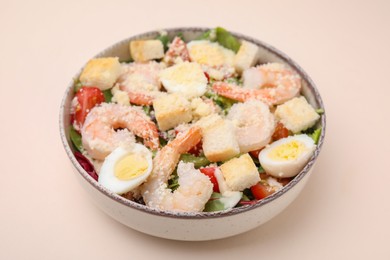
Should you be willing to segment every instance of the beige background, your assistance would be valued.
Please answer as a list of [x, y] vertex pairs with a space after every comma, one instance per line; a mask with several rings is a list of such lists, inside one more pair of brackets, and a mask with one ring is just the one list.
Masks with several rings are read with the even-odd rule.
[[[1, 96], [0, 107], [1, 169], [0, 192], [0, 259], [177, 259], [312, 259], [390, 259], [390, 166], [389, 117], [390, 1], [245, 1], [122, 1], [8, 1], [0, 0], [0, 80]], [[326, 141], [315, 171], [304, 191], [290, 207], [268, 223], [248, 233], [224, 240], [197, 243], [169, 241], [148, 236], [127, 228], [113, 220], [97, 209], [77, 182], [60, 141], [58, 127], [58, 115], [60, 102], [66, 86], [74, 74], [88, 59], [107, 46], [131, 35], [158, 28], [184, 26], [206, 26], [213, 27], [218, 25], [260, 39], [287, 53], [309, 73], [317, 85], [325, 103], [328, 120]]]

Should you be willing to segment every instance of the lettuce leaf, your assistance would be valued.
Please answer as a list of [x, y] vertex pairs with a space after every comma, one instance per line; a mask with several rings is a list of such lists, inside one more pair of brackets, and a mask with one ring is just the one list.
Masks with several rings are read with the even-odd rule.
[[69, 135], [70, 133], [70, 138], [75, 148], [80, 152], [84, 151], [83, 150], [82, 143], [82, 139], [80, 134], [75, 130], [73, 126], [72, 127], [71, 125]]
[[322, 129], [322, 127], [319, 128], [316, 129], [316, 131], [315, 129], [313, 133], [309, 134], [309, 136], [313, 139], [315, 144], [318, 144], [319, 139], [321, 135]]
[[236, 53], [237, 53], [240, 47], [240, 43], [236, 37], [235, 37], [229, 32], [225, 29], [221, 27], [217, 27], [215, 30], [216, 34], [216, 41], [223, 46], [228, 49], [232, 50]]

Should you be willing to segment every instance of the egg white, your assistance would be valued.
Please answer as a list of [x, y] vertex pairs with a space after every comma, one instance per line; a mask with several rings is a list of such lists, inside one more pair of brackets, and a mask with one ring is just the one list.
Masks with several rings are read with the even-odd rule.
[[[119, 194], [123, 194], [130, 191], [135, 188], [142, 184], [148, 177], [151, 173], [153, 165], [152, 162], [152, 153], [144, 146], [140, 144], [134, 144], [129, 147], [118, 147], [111, 153], [106, 157], [100, 170], [98, 182], [103, 186], [113, 192]], [[121, 180], [116, 177], [114, 171], [116, 163], [120, 161], [123, 158], [132, 153], [140, 155], [145, 158], [148, 164], [148, 168], [144, 173], [139, 176], [129, 180]]]
[[160, 72], [159, 76], [162, 83], [165, 89], [170, 93], [178, 93], [188, 98], [198, 97], [203, 95], [207, 89], [207, 79], [203, 72], [202, 68], [199, 64], [191, 62], [183, 62], [167, 68]]
[[[259, 160], [261, 165], [266, 173], [277, 178], [283, 178], [292, 177], [296, 175], [301, 171], [312, 155], [314, 151], [316, 146], [312, 138], [304, 134], [299, 135], [291, 136], [276, 141], [272, 143], [261, 151], [259, 154]], [[275, 160], [269, 156], [270, 152], [277, 148], [281, 145], [289, 143], [294, 141], [300, 142], [304, 147], [303, 151], [295, 158], [286, 160]]]

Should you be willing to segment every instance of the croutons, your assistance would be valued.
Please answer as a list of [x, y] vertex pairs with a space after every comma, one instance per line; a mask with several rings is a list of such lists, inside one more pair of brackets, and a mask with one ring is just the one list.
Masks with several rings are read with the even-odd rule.
[[207, 128], [211, 127], [222, 122], [222, 117], [216, 113], [214, 113], [205, 117], [203, 117], [198, 121], [194, 124], [197, 126], [201, 127], [203, 132], [205, 132]]
[[165, 131], [183, 123], [189, 123], [192, 119], [192, 114], [191, 105], [189, 101], [181, 95], [177, 94], [168, 94], [158, 98], [153, 101], [153, 105], [158, 125], [161, 131]]
[[129, 106], [130, 104], [129, 94], [126, 92], [119, 89], [119, 84], [116, 84], [111, 90], [111, 92], [113, 96], [112, 98], [112, 102], [115, 102], [122, 105], [126, 105]]
[[239, 154], [240, 150], [236, 139], [235, 132], [235, 128], [233, 124], [229, 120], [225, 120], [219, 117], [220, 116], [210, 115], [210, 116], [203, 118], [199, 124], [202, 128], [203, 142], [203, 150], [205, 155], [208, 160], [213, 162], [220, 161], [224, 161], [229, 159]]
[[194, 120], [197, 120], [203, 117], [207, 116], [212, 113], [212, 107], [208, 104], [204, 102], [201, 98], [194, 98], [191, 102], [191, 106]]
[[112, 87], [120, 75], [121, 73], [121, 67], [119, 61], [117, 57], [109, 57], [107, 58], [101, 58], [91, 59], [84, 68], [79, 78], [80, 81], [83, 86], [90, 86], [97, 87], [102, 90], [108, 89]]
[[252, 43], [243, 40], [241, 44], [240, 48], [236, 55], [234, 59], [234, 64], [236, 71], [241, 73], [243, 71], [249, 68], [255, 64], [257, 60], [258, 56], [259, 47], [256, 45]]
[[135, 40], [130, 42], [130, 54], [134, 61], [139, 62], [143, 62], [155, 59], [159, 59], [164, 57], [164, 48], [162, 42], [159, 40]]
[[313, 107], [309, 104], [303, 96], [297, 97], [292, 99], [277, 107], [275, 113], [276, 118], [283, 124], [286, 128], [294, 133], [297, 133], [307, 129], [313, 126], [320, 116], [316, 112]]
[[238, 158], [234, 158], [226, 162], [220, 166], [222, 173], [229, 188], [234, 191], [242, 191], [247, 188], [249, 188], [254, 185], [260, 181], [260, 177], [257, 168], [249, 154], [243, 154]]

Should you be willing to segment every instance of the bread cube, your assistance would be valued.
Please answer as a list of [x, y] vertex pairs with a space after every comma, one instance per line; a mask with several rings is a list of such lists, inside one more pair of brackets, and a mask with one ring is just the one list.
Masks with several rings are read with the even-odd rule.
[[221, 120], [216, 120], [211, 125], [211, 121], [205, 128], [201, 126], [202, 130], [203, 138], [203, 150], [205, 155], [208, 160], [212, 162], [223, 161], [227, 160], [237, 155], [240, 151], [237, 140], [236, 141], [235, 127], [230, 120], [219, 119]]
[[233, 191], [241, 191], [252, 186], [256, 184], [260, 181], [260, 176], [256, 166], [253, 161], [249, 154], [246, 153], [237, 158], [234, 158], [226, 162], [220, 166], [222, 173], [229, 188]]
[[134, 61], [139, 62], [143, 62], [155, 59], [159, 59], [164, 57], [164, 48], [162, 42], [159, 40], [135, 40], [130, 42], [130, 54]]
[[117, 84], [111, 89], [112, 97], [112, 102], [115, 102], [122, 105], [128, 106], [130, 105], [130, 101], [129, 94], [126, 92], [119, 89], [119, 84]]
[[194, 120], [197, 120], [203, 117], [210, 115], [212, 112], [212, 107], [208, 104], [204, 102], [201, 98], [194, 98], [191, 102], [191, 106]]
[[221, 116], [216, 113], [214, 113], [207, 116], [201, 118], [194, 124], [197, 126], [201, 127], [202, 131], [203, 132], [204, 132], [209, 128], [215, 125], [216, 124], [223, 122], [221, 121], [223, 120]]
[[294, 133], [298, 133], [307, 129], [313, 126], [320, 117], [316, 112], [312, 106], [306, 101], [305, 97], [301, 96], [302, 97], [297, 97], [292, 99], [277, 107], [275, 113], [276, 118], [288, 129]]
[[121, 73], [121, 66], [117, 57], [110, 57], [106, 58], [101, 58], [91, 59], [84, 68], [79, 78], [82, 85], [85, 86], [97, 87], [102, 90], [105, 90], [113, 87], [113, 86], [117, 80]]
[[252, 43], [243, 40], [239, 49], [234, 59], [234, 64], [236, 71], [240, 73], [245, 70], [251, 67], [256, 63], [258, 56], [259, 49], [258, 46]]
[[153, 105], [158, 125], [161, 131], [165, 131], [169, 129], [173, 128], [183, 123], [189, 123], [192, 119], [192, 114], [191, 105], [189, 101], [181, 95], [177, 94], [168, 94], [158, 98], [153, 101]]

